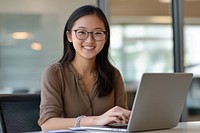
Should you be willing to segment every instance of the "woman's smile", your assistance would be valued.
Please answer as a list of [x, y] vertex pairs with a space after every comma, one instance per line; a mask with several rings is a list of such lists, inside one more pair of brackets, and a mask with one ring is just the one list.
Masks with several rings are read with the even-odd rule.
[[95, 46], [82, 46], [84, 49], [89, 50], [94, 50], [95, 48]]

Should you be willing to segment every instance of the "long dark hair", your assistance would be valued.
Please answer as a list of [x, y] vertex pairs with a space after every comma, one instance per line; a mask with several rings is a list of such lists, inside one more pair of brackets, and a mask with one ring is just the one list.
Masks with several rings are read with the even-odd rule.
[[106, 17], [102, 11], [102, 10], [97, 7], [90, 5], [87, 5], [80, 7], [73, 12], [66, 23], [63, 35], [64, 46], [63, 55], [59, 61], [62, 64], [68, 64], [74, 59], [75, 55], [75, 50], [73, 46], [74, 45], [71, 45], [67, 38], [66, 33], [67, 31], [70, 32], [76, 20], [83, 16], [91, 14], [95, 14], [103, 21], [107, 35], [107, 40], [104, 46], [104, 47], [98, 55], [97, 53], [96, 62], [96, 66], [95, 70], [97, 75], [97, 79], [95, 83], [95, 84], [97, 88], [98, 96], [100, 97], [105, 96], [110, 94], [114, 88], [114, 80], [115, 76], [114, 72], [115, 72], [113, 65], [110, 63], [109, 58], [109, 54], [108, 54], [110, 42], [110, 30], [108, 22], [106, 18]]

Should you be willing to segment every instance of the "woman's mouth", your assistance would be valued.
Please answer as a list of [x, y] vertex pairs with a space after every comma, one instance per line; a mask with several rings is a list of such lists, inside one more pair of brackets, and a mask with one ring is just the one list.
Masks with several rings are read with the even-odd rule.
[[91, 50], [95, 48], [95, 46], [83, 46], [84, 49]]

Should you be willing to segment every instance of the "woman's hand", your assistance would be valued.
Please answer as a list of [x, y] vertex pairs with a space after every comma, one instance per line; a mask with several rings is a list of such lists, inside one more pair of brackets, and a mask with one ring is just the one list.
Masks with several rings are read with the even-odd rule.
[[103, 114], [99, 116], [97, 116], [95, 121], [96, 125], [103, 125], [116, 123], [119, 124], [126, 124], [128, 123], [131, 111], [126, 109], [124, 109], [118, 106], [116, 106], [114, 107]]

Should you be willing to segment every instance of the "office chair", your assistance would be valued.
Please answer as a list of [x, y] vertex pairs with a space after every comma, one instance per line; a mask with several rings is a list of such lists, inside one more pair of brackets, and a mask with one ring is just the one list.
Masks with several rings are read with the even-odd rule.
[[3, 94], [1, 95], [0, 96], [0, 132], [3, 133], [15, 133], [28, 132], [39, 131], [41, 130], [37, 122], [39, 118], [39, 112], [40, 98], [40, 94], [9, 94], [7, 95]]

